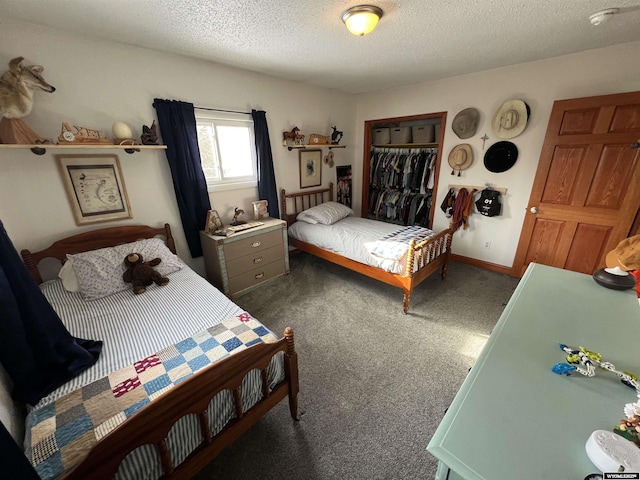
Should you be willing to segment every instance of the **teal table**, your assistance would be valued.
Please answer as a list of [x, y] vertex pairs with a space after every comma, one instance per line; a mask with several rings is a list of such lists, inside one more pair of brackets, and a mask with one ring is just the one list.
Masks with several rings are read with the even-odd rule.
[[619, 369], [640, 374], [640, 307], [634, 290], [617, 291], [598, 286], [591, 276], [537, 264], [530, 264], [478, 358], [426, 449], [440, 461], [436, 479], [495, 480], [583, 480], [586, 475], [598, 471], [585, 453], [585, 442], [595, 429], [611, 430], [623, 417], [623, 405], [636, 400], [635, 391], [621, 383], [615, 374], [598, 369], [596, 376], [590, 378], [574, 372], [570, 377], [555, 374], [551, 370], [554, 364], [565, 361], [566, 355], [559, 348], [559, 342], [574, 347], [582, 346], [600, 354]]

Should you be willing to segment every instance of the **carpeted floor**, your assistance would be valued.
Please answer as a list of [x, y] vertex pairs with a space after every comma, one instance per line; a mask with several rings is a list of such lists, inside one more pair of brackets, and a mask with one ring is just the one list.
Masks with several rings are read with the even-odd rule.
[[516, 286], [518, 279], [456, 262], [450, 263], [448, 277], [443, 281], [435, 273], [413, 292], [409, 315], [402, 314], [402, 291], [303, 253], [291, 258], [291, 273], [234, 300], [279, 335], [288, 325], [294, 329], [299, 360], [301, 417], [299, 423], [291, 420], [286, 400], [277, 406], [201, 472], [196, 479], [362, 479], [433, 479], [437, 461], [426, 450], [426, 446]]

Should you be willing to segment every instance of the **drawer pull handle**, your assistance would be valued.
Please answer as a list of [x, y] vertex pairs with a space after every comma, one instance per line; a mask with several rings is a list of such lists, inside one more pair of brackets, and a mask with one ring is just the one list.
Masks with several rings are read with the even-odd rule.
[[252, 243], [251, 246], [253, 248], [259, 247], [261, 244], [261, 242], [260, 241], [256, 241]]
[[260, 273], [256, 275], [255, 274], [255, 279], [259, 279], [263, 277], [264, 277], [264, 272], [262, 272]]
[[253, 260], [254, 264], [257, 264], [262, 262], [263, 261], [263, 257], [258, 257]]

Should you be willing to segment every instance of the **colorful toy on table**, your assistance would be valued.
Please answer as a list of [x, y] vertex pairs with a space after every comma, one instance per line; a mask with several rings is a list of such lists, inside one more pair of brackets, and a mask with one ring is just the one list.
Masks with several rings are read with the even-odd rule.
[[626, 404], [624, 408], [624, 414], [626, 418], [621, 420], [613, 429], [615, 433], [632, 442], [640, 448], [640, 383], [637, 376], [630, 372], [617, 370], [613, 364], [602, 360], [602, 356], [598, 353], [590, 351], [581, 346], [577, 349], [572, 348], [560, 343], [560, 349], [567, 353], [566, 359], [568, 363], [558, 363], [553, 366], [552, 371], [557, 374], [569, 376], [575, 371], [585, 376], [591, 377], [595, 376], [596, 367], [609, 371], [617, 375], [623, 384], [635, 389], [638, 398], [638, 402]]
[[573, 371], [577, 372], [585, 376], [591, 377], [595, 376], [596, 367], [609, 371], [615, 374], [620, 378], [621, 382], [630, 387], [640, 391], [640, 386], [637, 375], [629, 372], [617, 370], [614, 364], [602, 360], [602, 356], [598, 353], [592, 352], [581, 346], [577, 349], [569, 347], [564, 344], [560, 344], [560, 349], [567, 353], [566, 359], [568, 363], [556, 363], [552, 369], [553, 372], [562, 375], [570, 376]]

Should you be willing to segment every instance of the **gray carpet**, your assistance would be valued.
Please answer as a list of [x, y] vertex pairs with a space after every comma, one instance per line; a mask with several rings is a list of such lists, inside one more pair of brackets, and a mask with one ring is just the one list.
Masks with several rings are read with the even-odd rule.
[[448, 277], [443, 281], [435, 273], [414, 291], [408, 316], [402, 313], [402, 291], [306, 254], [291, 257], [291, 274], [235, 299], [237, 303], [279, 335], [287, 325], [294, 329], [299, 360], [301, 417], [298, 423], [290, 418], [287, 401], [282, 402], [228, 448], [198, 475], [197, 479], [282, 479], [433, 479], [437, 462], [426, 450], [427, 444], [517, 284], [516, 278], [455, 262], [450, 263]]

